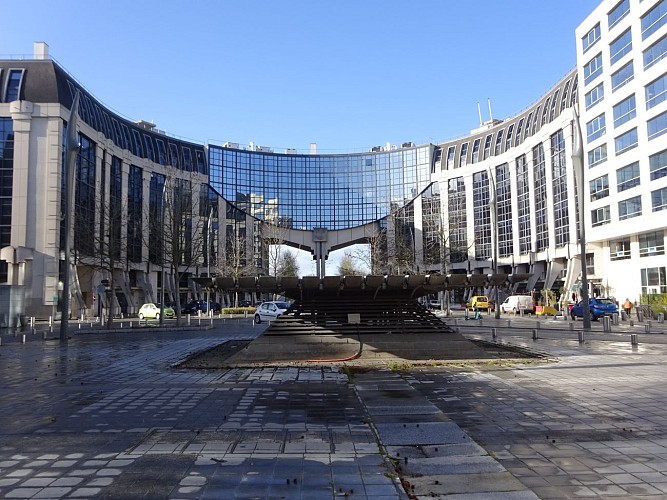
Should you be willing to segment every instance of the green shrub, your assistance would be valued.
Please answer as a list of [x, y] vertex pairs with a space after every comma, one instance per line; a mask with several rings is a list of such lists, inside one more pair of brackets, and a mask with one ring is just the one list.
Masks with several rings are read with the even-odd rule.
[[221, 310], [221, 314], [226, 315], [236, 315], [243, 314], [247, 313], [249, 316], [254, 314], [256, 307], [231, 307], [229, 308], [224, 308]]
[[659, 313], [663, 313], [667, 317], [667, 294], [642, 294], [640, 297], [640, 303], [643, 305], [650, 305], [653, 312], [653, 317], [656, 318]]

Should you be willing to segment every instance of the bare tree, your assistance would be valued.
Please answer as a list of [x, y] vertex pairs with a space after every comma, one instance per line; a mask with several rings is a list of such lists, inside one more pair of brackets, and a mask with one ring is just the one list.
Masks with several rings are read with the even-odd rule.
[[298, 276], [300, 271], [299, 266], [297, 262], [296, 254], [288, 250], [287, 250], [282, 253], [282, 256], [276, 267], [276, 276], [279, 277]]
[[288, 236], [289, 227], [280, 220], [268, 221], [263, 222], [261, 227], [262, 235], [262, 239], [266, 255], [268, 256], [268, 274], [274, 276], [278, 276], [278, 269], [283, 259], [284, 246]]
[[[123, 218], [128, 209], [127, 203], [121, 198], [120, 189], [120, 177], [115, 184], [112, 177], [112, 184], [108, 200], [98, 189], [93, 197], [94, 203], [94, 211], [87, 210], [85, 204], [78, 205], [75, 217], [75, 250], [78, 262], [99, 273], [105, 286], [105, 293], [104, 300], [107, 308], [106, 327], [111, 328], [115, 312], [116, 298], [115, 294], [116, 284], [114, 272], [120, 270], [126, 269], [128, 265], [128, 256], [126, 249], [123, 228], [127, 226]], [[95, 223], [90, 223], [93, 214], [95, 214]], [[90, 217], [84, 213], [88, 211]]]
[[355, 256], [351, 252], [346, 251], [343, 257], [340, 262], [338, 269], [338, 273], [342, 276], [347, 275], [349, 276], [362, 275], [363, 273], [357, 265]]
[[[232, 277], [236, 280], [242, 276], [251, 276], [256, 274], [257, 270], [251, 261], [252, 255], [248, 248], [247, 234], [244, 226], [228, 224], [225, 231], [225, 239], [216, 263], [216, 270], [219, 275], [228, 277]], [[238, 305], [238, 293], [235, 293], [233, 298], [234, 306]]]
[[198, 183], [199, 179], [193, 175], [191, 178], [168, 177], [161, 179], [164, 183], [161, 193], [149, 212], [149, 220], [147, 224], [150, 230], [144, 232], [144, 241], [148, 238], [148, 246], [153, 249], [152, 258], [163, 264], [174, 286], [173, 299], [178, 325], [181, 320], [181, 310], [180, 283], [190, 272], [192, 268], [204, 262], [206, 249], [208, 217], [200, 216], [198, 197], [193, 198], [193, 184]]

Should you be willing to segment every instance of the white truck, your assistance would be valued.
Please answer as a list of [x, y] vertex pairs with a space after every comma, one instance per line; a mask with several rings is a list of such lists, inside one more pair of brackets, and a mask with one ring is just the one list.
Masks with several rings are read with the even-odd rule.
[[524, 313], [533, 314], [535, 309], [531, 295], [514, 295], [506, 298], [504, 302], [500, 306], [501, 312], [507, 312], [520, 313], [522, 310]]

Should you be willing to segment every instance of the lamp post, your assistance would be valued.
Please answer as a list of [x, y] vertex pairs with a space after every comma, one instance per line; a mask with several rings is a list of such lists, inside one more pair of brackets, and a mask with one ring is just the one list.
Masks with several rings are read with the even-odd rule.
[[66, 162], [64, 166], [64, 174], [66, 177], [63, 197], [65, 201], [64, 224], [63, 230], [65, 234], [65, 245], [64, 252], [65, 266], [64, 270], [63, 283], [61, 307], [61, 319], [59, 335], [60, 342], [67, 343], [67, 339], [68, 323], [70, 311], [70, 258], [72, 242], [72, 206], [74, 198], [74, 186], [76, 162], [76, 158], [80, 145], [78, 139], [77, 128], [78, 106], [80, 94], [77, 89], [70, 110], [65, 148], [66, 148]]
[[[493, 247], [492, 251], [493, 259], [493, 269], [494, 275], [498, 275], [498, 223], [497, 218], [498, 214], [497, 209], [497, 193], [496, 189], [495, 178], [493, 175], [491, 167], [489, 167], [489, 171], [491, 194], [489, 202], [491, 210], [493, 237]], [[494, 314], [494, 319], [500, 319], [499, 296], [499, 288], [497, 282], [494, 286], [494, 296], [495, 301]]]

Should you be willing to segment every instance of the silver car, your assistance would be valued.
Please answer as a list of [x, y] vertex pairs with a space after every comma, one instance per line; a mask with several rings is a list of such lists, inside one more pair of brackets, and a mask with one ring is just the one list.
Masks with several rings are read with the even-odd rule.
[[290, 306], [287, 302], [277, 301], [272, 301], [270, 302], [264, 302], [256, 308], [254, 318], [256, 323], [260, 323], [264, 321], [275, 321], [280, 316], [286, 313]]

